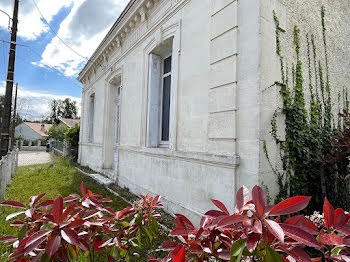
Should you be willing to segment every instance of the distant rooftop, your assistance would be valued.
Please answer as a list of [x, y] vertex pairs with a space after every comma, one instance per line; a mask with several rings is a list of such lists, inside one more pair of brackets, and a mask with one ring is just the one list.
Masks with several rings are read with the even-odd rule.
[[24, 122], [24, 124], [31, 128], [33, 130], [41, 136], [43, 137], [47, 137], [49, 136], [45, 133], [52, 127], [52, 124], [33, 123], [31, 122]]
[[60, 121], [70, 128], [75, 127], [75, 126], [80, 124], [80, 119], [73, 119], [63, 118], [59, 118]]

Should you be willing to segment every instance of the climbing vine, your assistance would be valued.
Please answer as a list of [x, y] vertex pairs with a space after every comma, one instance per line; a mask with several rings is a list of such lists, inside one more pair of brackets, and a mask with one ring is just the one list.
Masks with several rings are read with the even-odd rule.
[[[271, 135], [280, 149], [280, 155], [283, 165], [283, 171], [278, 171], [272, 168], [274, 173], [277, 177], [277, 181], [279, 188], [279, 193], [276, 198], [276, 202], [286, 198], [291, 195], [312, 195], [313, 200], [309, 206], [307, 212], [321, 209], [324, 197], [326, 196], [343, 207], [349, 209], [350, 203], [349, 195], [347, 191], [349, 185], [344, 179], [347, 172], [348, 158], [344, 158], [341, 164], [330, 160], [335, 153], [334, 142], [336, 135], [346, 127], [344, 120], [342, 125], [341, 118], [331, 112], [342, 111], [339, 107], [335, 111], [332, 104], [331, 85], [329, 75], [325, 14], [325, 8], [322, 6], [321, 13], [322, 37], [323, 41], [325, 66], [324, 68], [318, 53], [314, 35], [306, 35], [308, 77], [310, 81], [305, 84], [303, 60], [301, 56], [301, 33], [299, 28], [295, 25], [293, 42], [295, 48], [296, 60], [292, 67], [292, 81], [290, 82], [288, 76], [288, 66], [282, 54], [280, 35], [281, 31], [278, 18], [275, 12], [273, 14], [276, 27], [276, 52], [280, 59], [282, 80], [276, 83], [280, 88], [280, 92], [283, 102], [282, 112], [285, 116], [285, 138], [283, 142], [277, 135], [277, 110], [273, 116], [271, 122]], [[348, 91], [344, 88], [338, 96], [338, 105], [343, 105], [344, 109], [349, 108]], [[310, 99], [308, 107], [305, 101], [304, 91], [310, 92]], [[264, 151], [271, 166], [272, 167], [265, 142]], [[307, 91], [304, 86], [308, 86]]]

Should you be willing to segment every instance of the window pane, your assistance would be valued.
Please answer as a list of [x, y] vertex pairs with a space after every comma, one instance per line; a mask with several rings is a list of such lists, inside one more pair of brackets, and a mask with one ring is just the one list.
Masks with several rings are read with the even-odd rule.
[[164, 74], [168, 74], [167, 73], [171, 72], [171, 56], [165, 59], [164, 60]]
[[168, 76], [163, 79], [163, 91], [162, 110], [162, 133], [161, 140], [164, 141], [169, 141], [169, 134], [170, 114], [170, 102], [171, 82], [171, 76]]

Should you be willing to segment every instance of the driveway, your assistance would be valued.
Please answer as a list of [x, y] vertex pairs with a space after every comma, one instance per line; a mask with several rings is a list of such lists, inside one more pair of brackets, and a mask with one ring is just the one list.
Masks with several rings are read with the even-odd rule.
[[39, 164], [50, 163], [50, 154], [46, 152], [29, 152], [21, 151], [20, 153], [19, 151], [18, 162], [18, 166], [23, 166]]

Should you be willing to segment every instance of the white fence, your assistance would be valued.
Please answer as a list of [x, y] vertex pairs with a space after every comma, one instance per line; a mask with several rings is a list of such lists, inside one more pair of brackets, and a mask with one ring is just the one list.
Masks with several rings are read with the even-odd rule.
[[10, 183], [12, 178], [14, 175], [18, 165], [18, 149], [15, 150], [9, 153], [0, 160], [0, 200], [3, 200], [5, 194], [6, 188]]
[[28, 145], [24, 146], [24, 141], [22, 140], [18, 141], [18, 139], [15, 143], [15, 148], [19, 148], [20, 150], [27, 151], [45, 151], [46, 149], [46, 145], [43, 146], [41, 141], [40, 140], [34, 141], [30, 141], [29, 140]]

